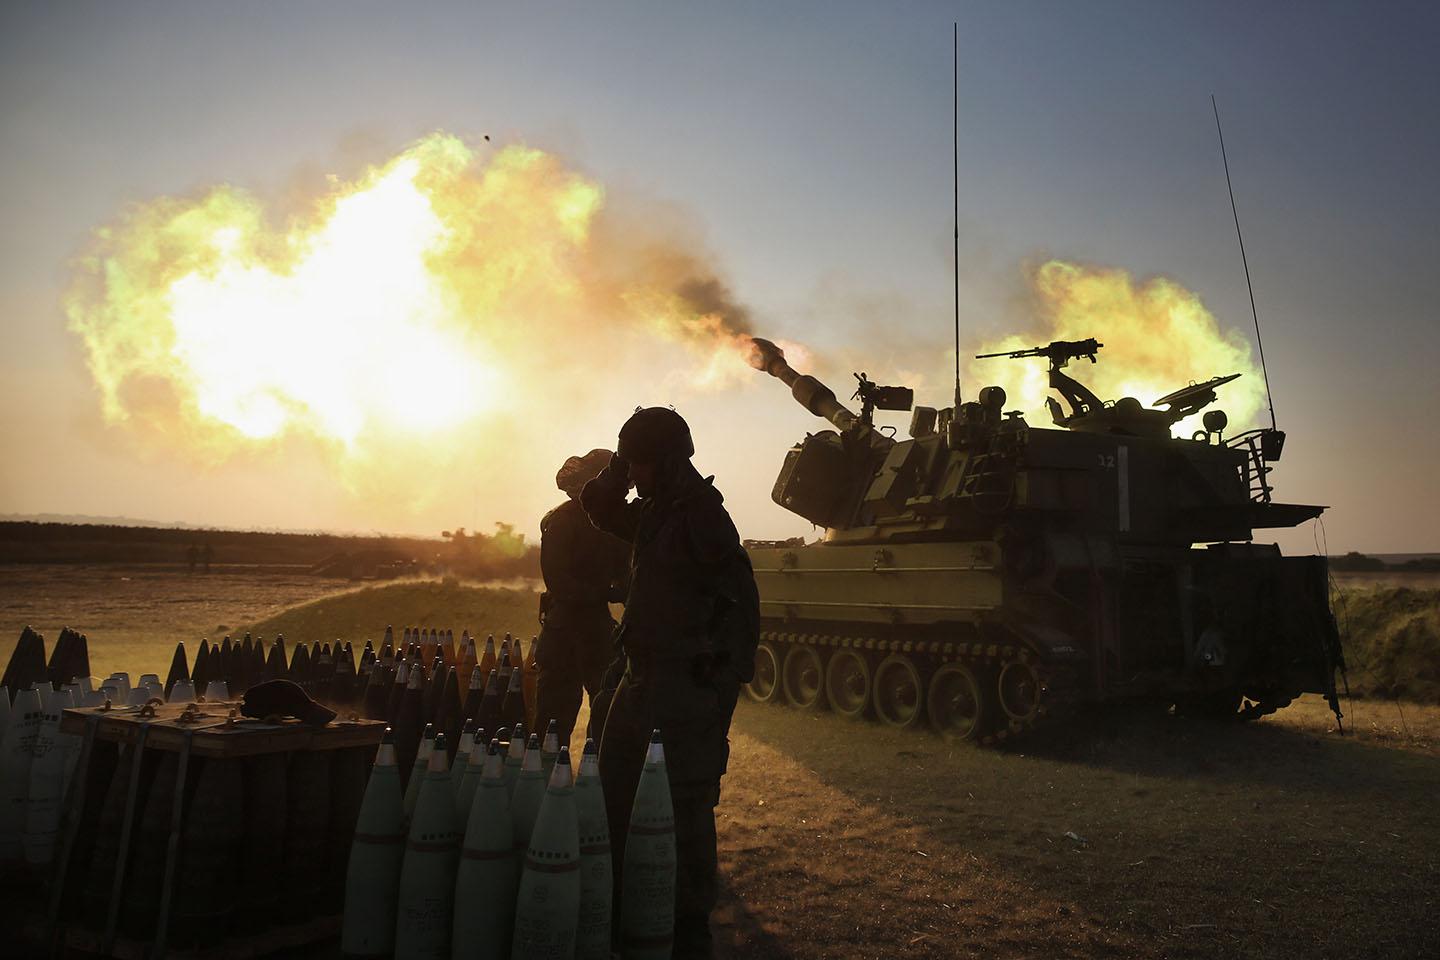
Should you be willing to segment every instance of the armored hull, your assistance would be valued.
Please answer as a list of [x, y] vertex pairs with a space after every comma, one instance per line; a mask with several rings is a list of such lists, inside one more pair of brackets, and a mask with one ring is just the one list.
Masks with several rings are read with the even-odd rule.
[[819, 540], [748, 544], [761, 596], [762, 634], [750, 697], [907, 727], [927, 725], [955, 739], [991, 742], [1025, 732], [1083, 702], [1145, 698], [1189, 711], [1248, 719], [1277, 709], [1305, 691], [1334, 696], [1334, 675], [1344, 664], [1329, 602], [1324, 557], [1284, 557], [1276, 547], [1251, 543], [1255, 529], [1292, 526], [1321, 513], [1321, 507], [1274, 503], [1267, 475], [1283, 444], [1283, 433], [1259, 431], [1226, 441], [1216, 428], [1185, 439], [1170, 436], [1170, 423], [1208, 401], [1192, 387], [1168, 410], [1145, 409], [1132, 400], [1056, 418], [1058, 429], [1032, 427], [1017, 413], [1004, 413], [1004, 394], [993, 387], [957, 410], [916, 410], [909, 439], [895, 441], [872, 428], [870, 404], [856, 417], [822, 385], [791, 370], [774, 348], [760, 340], [758, 366], [785, 380], [801, 403], [839, 428], [810, 435], [789, 452], [774, 490], [774, 501], [825, 528]]

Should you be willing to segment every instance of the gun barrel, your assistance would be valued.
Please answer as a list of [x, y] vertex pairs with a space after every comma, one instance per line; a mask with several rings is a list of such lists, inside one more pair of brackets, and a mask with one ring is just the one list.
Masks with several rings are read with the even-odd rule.
[[1011, 351], [1006, 351], [977, 355], [975, 357], [976, 359], [997, 358], [995, 357], [1017, 358], [1029, 356], [1040, 356], [1046, 354], [1046, 348], [1038, 347]]
[[848, 431], [860, 423], [859, 418], [839, 402], [832, 390], [814, 377], [801, 374], [787, 363], [782, 349], [770, 341], [757, 337], [752, 340], [753, 348], [749, 360], [752, 366], [780, 380], [791, 388], [792, 396], [808, 411], [827, 420], [841, 431]]

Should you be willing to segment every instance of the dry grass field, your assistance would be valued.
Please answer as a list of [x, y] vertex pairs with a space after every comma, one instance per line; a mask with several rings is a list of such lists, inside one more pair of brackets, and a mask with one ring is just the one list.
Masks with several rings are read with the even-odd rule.
[[1428, 703], [1440, 703], [1440, 580], [1433, 575], [1382, 575], [1352, 576], [1338, 580], [1332, 603], [1345, 645], [1351, 690], [1373, 696], [1419, 700]]
[[412, 580], [328, 594], [251, 624], [245, 628], [259, 636], [270, 637], [280, 633], [292, 640], [326, 642], [338, 637], [349, 641], [381, 640], [386, 624], [393, 625], [397, 633], [406, 625], [453, 629], [458, 637], [465, 628], [477, 636], [512, 634], [523, 637], [527, 645], [538, 629], [538, 597], [534, 588], [523, 584], [485, 585], [425, 580]]
[[46, 636], [48, 650], [64, 625], [88, 634], [92, 673], [100, 677], [121, 669], [135, 674], [166, 671], [176, 641], [184, 640], [192, 655], [200, 639], [252, 631], [267, 638], [281, 632], [292, 641], [380, 638], [386, 623], [436, 626], [482, 633], [516, 632], [527, 638], [536, 631], [536, 600], [532, 588], [457, 591], [430, 580], [391, 582], [382, 587], [355, 587], [350, 581], [319, 578], [299, 570], [270, 567], [222, 567], [209, 574], [189, 574], [174, 566], [93, 565], [4, 565], [0, 570], [0, 661], [7, 662], [22, 628], [28, 624]]
[[136, 673], [165, 671], [175, 643], [183, 639], [192, 650], [201, 637], [217, 637], [311, 599], [347, 586], [346, 582], [316, 578], [298, 569], [238, 567], [217, 568], [211, 574], [186, 575], [183, 567], [134, 565], [46, 565], [12, 564], [0, 568], [0, 654], [7, 662], [22, 628], [28, 624], [46, 636], [47, 653], [64, 625], [89, 635], [92, 673], [103, 677], [119, 669]]
[[1440, 590], [1440, 574], [1429, 572], [1415, 572], [1399, 570], [1382, 572], [1358, 572], [1332, 571], [1332, 577], [1342, 590], [1347, 588], [1364, 589], [1376, 587], [1402, 587], [1417, 590]]
[[[1251, 725], [1217, 726], [1120, 710], [1083, 716], [1057, 734], [1002, 751], [958, 747], [927, 733], [906, 734], [833, 716], [742, 702], [732, 730], [733, 752], [719, 813], [723, 898], [716, 917], [722, 956], [740, 958], [1131, 957], [1417, 957], [1440, 953], [1440, 708], [1373, 698], [1346, 703], [1350, 735], [1341, 738], [1322, 702], [1311, 698]], [[10, 570], [0, 580], [7, 654], [21, 623], [31, 622], [51, 636], [64, 621], [91, 634], [95, 670], [163, 668], [174, 640], [245, 628], [304, 640], [377, 637], [386, 623], [427, 623], [482, 632], [533, 632], [534, 592], [417, 581], [356, 590], [342, 582], [279, 574], [198, 577], [116, 569]]]

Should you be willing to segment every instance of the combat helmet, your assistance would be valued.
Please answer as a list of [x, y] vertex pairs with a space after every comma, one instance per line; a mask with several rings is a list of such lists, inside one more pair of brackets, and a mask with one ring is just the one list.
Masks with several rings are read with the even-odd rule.
[[669, 457], [690, 458], [694, 453], [694, 445], [688, 425], [682, 417], [672, 409], [661, 407], [636, 408], [636, 410], [620, 429], [617, 449], [618, 455], [633, 463], [657, 463]]

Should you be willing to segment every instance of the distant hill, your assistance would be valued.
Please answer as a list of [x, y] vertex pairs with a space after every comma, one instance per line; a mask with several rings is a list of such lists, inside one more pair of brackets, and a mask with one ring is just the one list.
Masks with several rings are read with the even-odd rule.
[[366, 536], [360, 533], [306, 528], [269, 528], [261, 527], [239, 528], [206, 525], [185, 521], [166, 521], [118, 516], [83, 515], [43, 513], [39, 514], [0, 514], [0, 523], [30, 523], [155, 529], [222, 530], [241, 532], [279, 533], [308, 535], [313, 534], [331, 534], [341, 536]]
[[43, 514], [0, 514], [0, 522], [73, 524], [155, 528], [180, 527], [193, 527], [197, 525], [177, 521], [166, 522], [147, 519], [112, 516], [57, 514], [45, 513]]
[[0, 563], [92, 564], [97, 563], [152, 564], [188, 567], [282, 566], [303, 568], [318, 575], [349, 579], [387, 578], [412, 573], [451, 573], [465, 577], [487, 579], [529, 578], [539, 576], [538, 548], [507, 525], [499, 524], [494, 535], [470, 534], [460, 528], [435, 538], [348, 535], [314, 532], [283, 532], [204, 529], [167, 525], [129, 525], [19, 521], [0, 521]]
[[1329, 557], [1329, 563], [1332, 570], [1340, 572], [1432, 573], [1440, 572], [1440, 554], [1385, 554], [1373, 556], [1353, 551], [1343, 555]]

